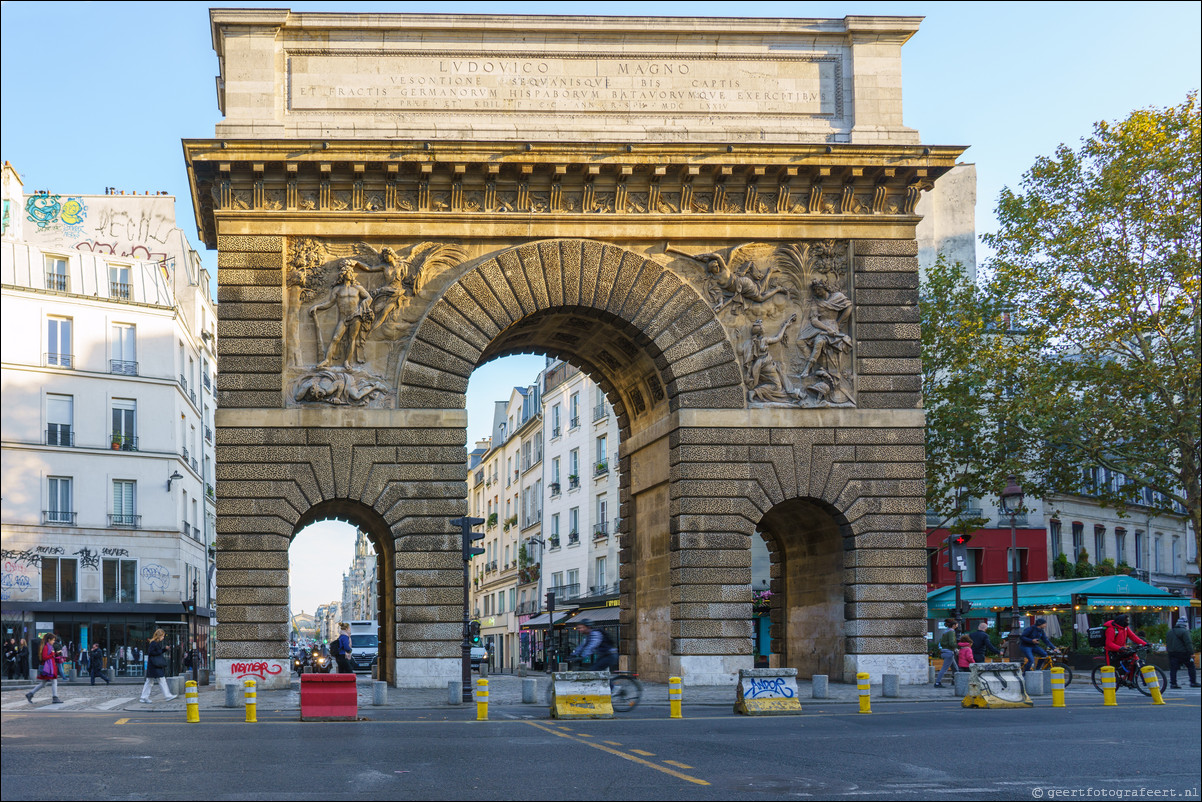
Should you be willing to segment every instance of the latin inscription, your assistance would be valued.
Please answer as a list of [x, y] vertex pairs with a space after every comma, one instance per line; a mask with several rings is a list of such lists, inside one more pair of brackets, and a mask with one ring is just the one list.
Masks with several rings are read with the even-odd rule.
[[836, 115], [836, 58], [735, 60], [611, 58], [465, 58], [404, 55], [291, 55], [289, 59], [288, 101], [290, 111], [461, 111], [725, 114]]

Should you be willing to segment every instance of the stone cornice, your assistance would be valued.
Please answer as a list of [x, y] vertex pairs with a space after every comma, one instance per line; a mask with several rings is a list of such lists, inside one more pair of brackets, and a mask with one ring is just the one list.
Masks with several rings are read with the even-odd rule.
[[918, 196], [953, 165], [965, 148], [882, 145], [762, 145], [460, 142], [402, 142], [382, 140], [184, 140], [184, 146], [199, 234], [209, 247], [216, 247], [216, 214], [244, 217], [403, 218], [537, 220], [541, 219], [644, 220], [651, 218], [719, 222], [800, 220], [912, 225]]

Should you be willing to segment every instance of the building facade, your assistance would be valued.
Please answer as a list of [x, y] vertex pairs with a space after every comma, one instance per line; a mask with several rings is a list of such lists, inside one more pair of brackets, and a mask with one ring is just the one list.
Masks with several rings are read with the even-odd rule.
[[345, 621], [378, 621], [378, 601], [377, 584], [378, 561], [365, 533], [357, 529], [355, 544], [355, 555], [350, 566], [342, 576], [342, 594], [341, 611]]
[[[210, 656], [215, 529], [213, 432], [216, 320], [208, 273], [174, 221], [174, 199], [166, 195], [88, 195], [24, 194], [16, 170], [4, 164], [4, 228], [2, 246], [3, 362], [3, 616], [5, 637], [34, 637], [52, 629], [77, 651], [99, 641], [118, 675], [142, 674], [141, 647], [157, 627], [165, 628], [173, 645], [182, 646], [196, 630], [202, 655]], [[196, 597], [197, 616], [186, 616], [180, 602]]]

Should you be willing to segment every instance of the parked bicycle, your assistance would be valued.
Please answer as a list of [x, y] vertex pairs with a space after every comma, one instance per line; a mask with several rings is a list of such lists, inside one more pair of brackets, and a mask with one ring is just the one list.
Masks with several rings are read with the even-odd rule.
[[1073, 677], [1073, 670], [1067, 663], [1063, 661], [1064, 653], [1058, 650], [1046, 655], [1035, 659], [1034, 670], [1050, 670], [1053, 668], [1059, 668], [1063, 669], [1064, 685], [1066, 688], [1071, 684]]
[[[1126, 687], [1135, 689], [1146, 696], [1151, 696], [1151, 691], [1144, 677], [1142, 668], [1150, 664], [1143, 658], [1149, 647], [1144, 646], [1134, 649], [1123, 650], [1128, 653], [1118, 652], [1118, 665], [1114, 666], [1115, 672], [1116, 689]], [[1102, 665], [1093, 669], [1091, 676], [1092, 683], [1099, 692], [1103, 692], [1102, 677]], [[1160, 668], [1153, 666], [1162, 692], [1167, 688], [1166, 678], [1164, 672]]]

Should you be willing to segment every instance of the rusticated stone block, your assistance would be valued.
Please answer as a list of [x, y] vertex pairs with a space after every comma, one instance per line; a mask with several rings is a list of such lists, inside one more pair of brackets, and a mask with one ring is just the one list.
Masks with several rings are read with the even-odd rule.
[[864, 480], [887, 479], [923, 479], [925, 475], [925, 465], [920, 462], [894, 463], [883, 462], [862, 462], [855, 465], [857, 479]]
[[863, 358], [919, 358], [921, 354], [921, 342], [914, 340], [861, 340], [857, 346], [857, 354]]
[[[286, 548], [282, 550], [267, 550], [245, 551], [223, 548], [220, 538], [216, 556], [216, 566], [219, 571], [233, 570], [244, 571], [254, 570], [270, 573], [289, 570], [288, 553]], [[224, 536], [245, 539], [246, 536]], [[251, 580], [250, 585], [255, 584]], [[240, 582], [236, 584], [246, 584]]]
[[260, 391], [273, 390], [278, 394], [281, 384], [281, 378], [279, 374], [267, 373], [218, 373], [217, 380], [218, 391]]
[[219, 626], [219, 638], [223, 640], [246, 641], [278, 641], [282, 643], [287, 641], [290, 629], [287, 620], [274, 623], [228, 623], [222, 622]]
[[863, 316], [865, 312], [872, 314], [880, 314], [880, 308], [896, 307], [913, 310], [917, 314], [920, 299], [918, 289], [861, 289], [857, 286], [856, 295], [857, 321], [864, 321], [868, 319]]
[[463, 447], [466, 443], [466, 429], [459, 427], [433, 428], [424, 427], [419, 429], [410, 429], [392, 428], [376, 430], [376, 442], [381, 445], [396, 445], [422, 447], [437, 446], [454, 446]]
[[698, 585], [675, 584], [671, 586], [670, 595], [670, 601], [674, 603], [695, 603], [711, 605], [732, 604], [738, 605], [752, 603], [751, 587], [741, 587], [733, 585], [716, 585], [712, 584]]
[[242, 623], [277, 623], [287, 617], [286, 610], [276, 606], [262, 606], [238, 605], [221, 610], [221, 624]]
[[440, 367], [431, 367], [412, 361], [407, 361], [404, 369], [403, 382], [410, 387], [419, 387], [430, 388], [452, 393], [466, 393], [470, 368], [467, 373], [459, 374], [452, 373]]
[[749, 585], [751, 581], [751, 568], [726, 567], [720, 568], [686, 566], [674, 569], [673, 582], [677, 584], [714, 584]]
[[284, 660], [288, 658], [286, 643], [286, 638], [248, 641], [226, 640], [227, 636], [223, 634], [225, 625], [218, 625], [217, 632], [217, 645], [216, 657], [220, 659], [242, 659], [253, 660], [276, 659]]
[[920, 374], [922, 370], [922, 364], [920, 359], [870, 359], [866, 358], [858, 360], [857, 367], [861, 374], [900, 374], [905, 375]]
[[221, 304], [222, 314], [224, 314], [227, 304], [235, 304], [245, 302], [263, 302], [279, 304], [283, 302], [283, 289], [279, 286], [256, 286], [222, 285], [218, 288], [218, 299]]
[[876, 637], [858, 636], [845, 638], [845, 646], [847, 654], [925, 654], [927, 650], [926, 637]]
[[701, 549], [673, 550], [670, 556], [670, 564], [672, 568], [689, 567], [720, 567], [749, 568], [751, 564], [751, 556], [750, 549], [736, 550]]
[[751, 600], [741, 603], [682, 603], [674, 605], [672, 611], [672, 620], [703, 620], [708, 619], [720, 621], [732, 620], [741, 623], [751, 621], [752, 615]]
[[273, 387], [280, 387], [280, 379], [278, 375], [283, 369], [283, 361], [280, 355], [265, 355], [243, 356], [227, 355], [220, 358], [219, 369], [219, 376], [229, 373], [261, 373], [274, 374]]
[[438, 390], [406, 387], [398, 391], [398, 404], [400, 408], [421, 409], [462, 409], [465, 403], [464, 394]]
[[872, 550], [859, 548], [844, 552], [844, 564], [845, 568], [866, 567], [879, 568], [883, 567], [889, 568], [923, 566], [927, 565], [927, 554], [925, 548], [910, 549]]
[[852, 245], [855, 257], [878, 256], [918, 256], [918, 244], [916, 240], [910, 239], [877, 239], [875, 240], [855, 240]]
[[887, 584], [863, 584], [849, 583], [844, 585], [844, 598], [846, 602], [859, 602], [863, 601], [880, 602], [899, 602], [912, 601], [926, 603], [926, 586], [925, 581], [921, 583], [900, 583], [891, 586]]
[[282, 354], [282, 340], [275, 338], [227, 338], [219, 341], [218, 350], [221, 358], [236, 355], [277, 355]]
[[[243, 446], [276, 445], [307, 445], [307, 431], [299, 427], [268, 427], [260, 428], [219, 426], [216, 431], [216, 442], [219, 447], [228, 446], [232, 447]], [[236, 458], [237, 452], [236, 448], [223, 449], [224, 459], [228, 461]]]
[[224, 569], [221, 575], [222, 584], [231, 587], [287, 587], [289, 583], [289, 570], [244, 570]]
[[920, 340], [920, 328], [918, 323], [864, 323], [857, 326], [857, 336], [864, 340]]
[[925, 441], [925, 434], [922, 428], [859, 429], [849, 429], [838, 430], [835, 435], [837, 443], [841, 445], [850, 444], [873, 446], [902, 445], [915, 445], [922, 446]]
[[278, 320], [282, 318], [283, 312], [282, 302], [273, 303], [267, 302], [259, 303], [242, 302], [221, 304], [221, 320]]
[[883, 445], [861, 444], [856, 447], [856, 460], [863, 462], [915, 462], [922, 463], [925, 459], [925, 448], [921, 445]]
[[862, 619], [925, 619], [927, 611], [926, 603], [921, 602], [860, 602], [856, 603], [845, 603], [844, 608], [844, 615], [847, 620]]
[[451, 605], [457, 603], [462, 604], [463, 596], [462, 586], [454, 587], [398, 588], [396, 592], [396, 604], [401, 605]]
[[225, 605], [288, 605], [288, 587], [263, 588], [251, 587], [225, 587], [222, 582], [219, 575], [216, 601], [219, 608]]
[[722, 549], [734, 551], [747, 550], [751, 548], [751, 540], [748, 535], [736, 532], [723, 531], [711, 532], [704, 532], [687, 531], [670, 535], [669, 544], [670, 550], [711, 549]]
[[905, 306], [883, 305], [878, 306], [866, 305], [857, 305], [857, 322], [864, 323], [886, 322], [891, 323], [911, 323], [920, 321], [920, 312], [916, 306]]
[[455, 621], [436, 623], [415, 621], [411, 619], [399, 627], [403, 639], [410, 642], [415, 640], [425, 642], [436, 641], [453, 642], [458, 643], [462, 637], [462, 621]]
[[219, 251], [217, 255], [217, 264], [219, 269], [224, 268], [245, 268], [270, 269], [275, 271], [278, 280], [282, 277], [283, 259], [283, 254], [277, 251], [252, 252], [230, 251]]
[[877, 393], [861, 392], [858, 397], [860, 409], [917, 409], [922, 407], [921, 394], [916, 392], [912, 393]]
[[708, 655], [751, 655], [751, 644], [750, 637], [719, 638], [678, 638], [672, 637], [671, 642], [672, 654], [697, 656]]
[[704, 619], [684, 620], [673, 618], [669, 629], [672, 637], [677, 639], [688, 638], [725, 639], [751, 638], [753, 632], [750, 618], [742, 620], [708, 620]]
[[[241, 268], [219, 268], [218, 273], [219, 286], [235, 286], [280, 287], [281, 283], [280, 271], [276, 270], [265, 270]], [[224, 315], [224, 308], [221, 315]]]
[[857, 387], [860, 392], [871, 392], [884, 393], [899, 392], [916, 393], [922, 390], [922, 380], [920, 376], [884, 376], [862, 375], [857, 378]]
[[875, 256], [865, 256], [855, 258], [854, 268], [856, 273], [875, 271], [894, 272], [918, 272], [917, 258], [911, 257]]
[[[456, 637], [455, 641], [403, 640], [398, 640], [396, 645], [398, 658], [455, 658], [461, 655], [459, 643], [462, 635]], [[401, 629], [408, 629], [407, 625]]]
[[223, 552], [246, 551], [266, 554], [272, 552], [283, 555], [283, 565], [266, 565], [261, 567], [275, 568], [287, 566], [287, 553], [291, 541], [290, 537], [264, 533], [250, 533], [224, 534], [218, 533], [216, 540], [216, 545], [219, 555]]
[[217, 238], [218, 251], [264, 252], [282, 252], [284, 248], [284, 240], [282, 236], [264, 235], [222, 235]]
[[858, 303], [858, 294], [861, 290], [870, 289], [916, 289], [920, 286], [918, 272], [863, 272], [856, 275], [855, 280]]
[[219, 517], [217, 521], [217, 534], [240, 534], [263, 533], [291, 536], [293, 532], [293, 522], [281, 518], [261, 516]]
[[683, 445], [673, 450], [670, 456], [670, 462], [683, 475], [691, 475], [691, 468], [695, 465], [707, 467], [711, 464], [728, 465], [734, 463], [746, 463], [750, 458], [750, 451], [747, 445], [721, 445], [699, 444], [697, 445]]
[[766, 445], [771, 442], [772, 430], [764, 428], [746, 429], [735, 428], [689, 427], [680, 427], [669, 433], [669, 442], [672, 449], [681, 448], [690, 445], [708, 446], [721, 445]]
[[218, 329], [219, 340], [227, 337], [264, 338], [281, 338], [283, 334], [282, 329], [282, 324], [279, 320], [267, 321], [242, 321], [219, 318]]
[[407, 628], [403, 626], [410, 623], [433, 623], [456, 622], [456, 626], [460, 628], [455, 634], [455, 638], [461, 638], [461, 627], [462, 609], [461, 605], [431, 606], [415, 606], [411, 605], [397, 608], [405, 616], [397, 622], [403, 625], [402, 631], [406, 633], [406, 637], [412, 637]]

